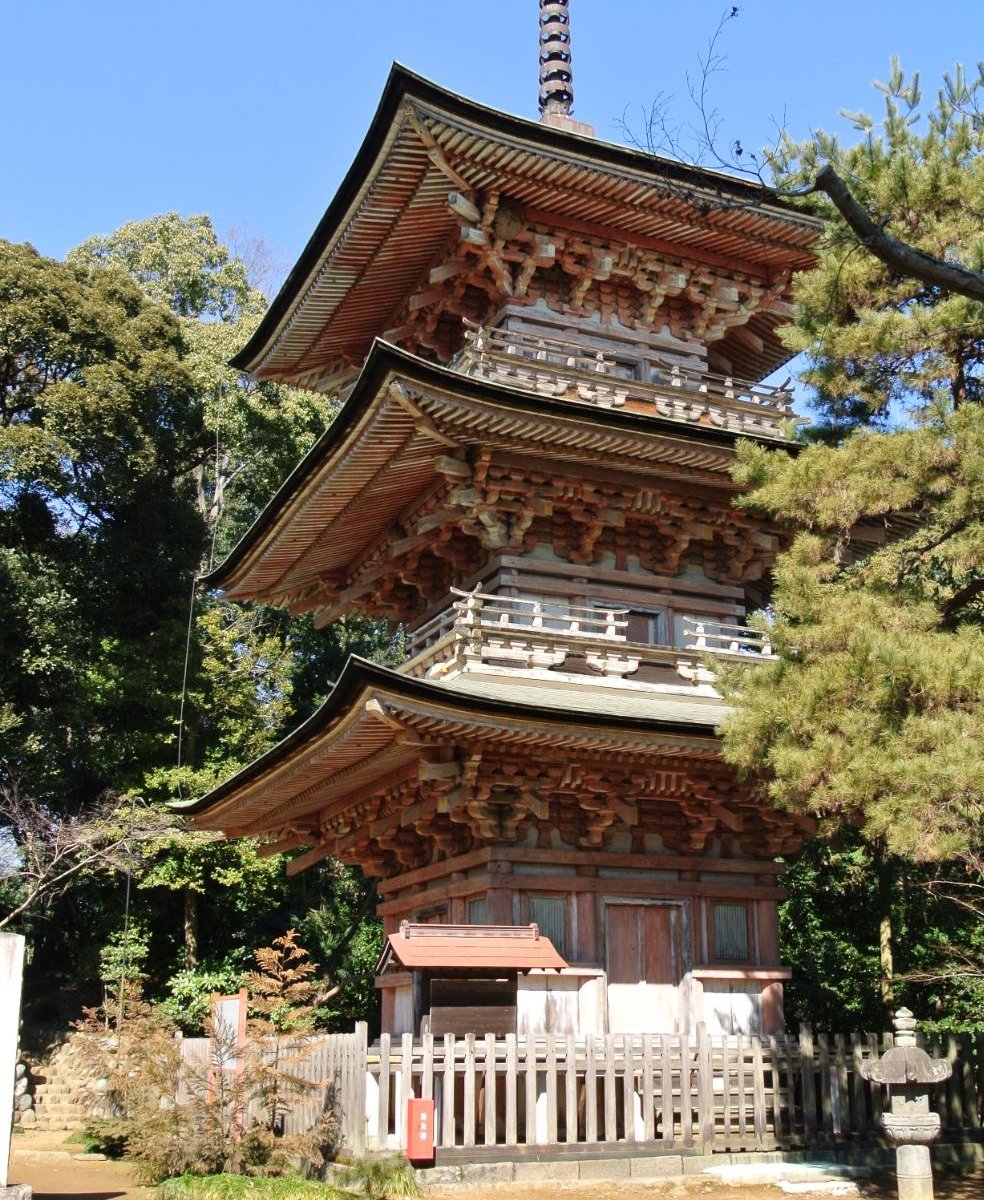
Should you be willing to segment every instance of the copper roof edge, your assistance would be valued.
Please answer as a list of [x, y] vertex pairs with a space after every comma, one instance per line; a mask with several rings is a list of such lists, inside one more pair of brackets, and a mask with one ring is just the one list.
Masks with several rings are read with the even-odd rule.
[[446, 89], [394, 61], [368, 129], [352, 163], [322, 217], [256, 330], [242, 349], [230, 359], [231, 367], [251, 371], [265, 354], [300, 295], [359, 188], [364, 185], [387, 133], [407, 99], [432, 104], [454, 117], [483, 125], [492, 133], [517, 136], [550, 149], [566, 149], [603, 166], [634, 170], [653, 176], [654, 182], [668, 181], [698, 189], [729, 190], [736, 198], [755, 201], [781, 219], [820, 228], [819, 220], [789, 204], [767, 187], [722, 172], [687, 164], [630, 147], [585, 136], [491, 108]]
[[204, 795], [194, 800], [170, 802], [168, 806], [180, 814], [193, 816], [207, 811], [245, 785], [252, 782], [287, 759], [292, 752], [314, 742], [335, 718], [349, 710], [354, 701], [373, 685], [399, 698], [436, 702], [464, 713], [520, 717], [527, 720], [533, 714], [541, 725], [558, 725], [567, 730], [574, 723], [582, 726], [635, 731], [661, 732], [667, 735], [691, 738], [715, 737], [715, 725], [672, 721], [649, 717], [615, 716], [603, 713], [544, 708], [514, 701], [477, 696], [464, 692], [453, 691], [440, 684], [414, 678], [351, 654], [347, 660], [336, 684], [319, 708], [281, 741]]
[[797, 454], [801, 444], [784, 439], [708, 426], [694, 426], [666, 417], [584, 405], [467, 375], [429, 362], [378, 338], [373, 343], [353, 389], [336, 416], [281, 485], [223, 561], [199, 579], [208, 587], [225, 588], [232, 573], [258, 544], [271, 522], [332, 451], [342, 444], [348, 432], [378, 396], [382, 382], [389, 374], [398, 372], [416, 382], [458, 391], [470, 397], [506, 404], [532, 415], [560, 417], [570, 420], [588, 420], [602, 426], [730, 447], [740, 440], [752, 440]]

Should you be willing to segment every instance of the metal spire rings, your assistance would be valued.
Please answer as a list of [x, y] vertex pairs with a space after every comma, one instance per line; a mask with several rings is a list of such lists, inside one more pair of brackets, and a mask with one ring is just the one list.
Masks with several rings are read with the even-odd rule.
[[568, 5], [570, 0], [540, 0], [539, 8], [540, 41], [539, 106], [541, 113], [556, 113], [569, 114], [573, 106], [573, 93], [570, 32]]

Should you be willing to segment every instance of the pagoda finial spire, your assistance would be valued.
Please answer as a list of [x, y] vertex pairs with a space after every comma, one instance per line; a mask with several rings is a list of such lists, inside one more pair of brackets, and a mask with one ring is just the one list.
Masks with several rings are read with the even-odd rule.
[[540, 49], [539, 102], [542, 123], [588, 136], [595, 135], [592, 126], [576, 121], [571, 115], [573, 104], [573, 86], [569, 7], [569, 0], [539, 0]]
[[573, 85], [572, 81], [569, 0], [539, 0], [540, 43], [539, 106], [541, 114], [556, 113], [569, 116], [573, 107]]

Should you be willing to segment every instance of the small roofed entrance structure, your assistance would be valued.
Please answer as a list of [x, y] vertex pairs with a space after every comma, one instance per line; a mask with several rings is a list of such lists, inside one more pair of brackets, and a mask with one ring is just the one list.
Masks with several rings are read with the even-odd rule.
[[[534, 922], [526, 926], [424, 924], [403, 921], [397, 933], [389, 934], [377, 968], [377, 986], [382, 990], [383, 1024], [397, 1033], [462, 1035], [479, 1029], [492, 1034], [577, 1032], [577, 973], [571, 979], [569, 966]], [[557, 998], [567, 996], [562, 1018], [558, 1021]]]

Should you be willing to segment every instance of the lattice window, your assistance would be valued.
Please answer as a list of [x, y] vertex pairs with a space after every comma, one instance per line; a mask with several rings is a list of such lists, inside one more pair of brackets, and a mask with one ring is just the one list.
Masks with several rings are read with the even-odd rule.
[[528, 920], [536, 924], [544, 936], [548, 937], [558, 952], [565, 957], [567, 953], [567, 904], [565, 899], [560, 897], [528, 896], [527, 901]]
[[468, 923], [471, 925], [479, 925], [487, 923], [486, 916], [486, 901], [485, 897], [468, 900]]
[[746, 905], [738, 903], [714, 903], [713, 908], [714, 952], [716, 960], [747, 960], [749, 956], [748, 921], [748, 910]]

